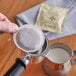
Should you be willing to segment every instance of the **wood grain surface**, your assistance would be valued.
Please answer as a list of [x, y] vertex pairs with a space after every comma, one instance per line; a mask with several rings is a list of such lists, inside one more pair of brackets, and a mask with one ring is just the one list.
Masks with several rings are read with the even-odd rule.
[[[13, 41], [13, 37], [12, 34], [3, 33], [5, 34], [0, 34], [0, 76], [4, 76], [3, 75], [12, 65], [17, 57], [22, 57], [24, 54], [21, 50], [16, 47]], [[43, 1], [44, 0], [0, 0], [0, 12], [4, 14], [11, 22], [17, 23], [15, 19], [16, 14], [17, 14], [27, 9], [32, 7], [37, 4]], [[23, 72], [21, 76], [47, 76], [43, 70], [42, 66], [42, 62], [40, 63], [30, 63], [27, 68], [27, 70]], [[50, 40], [50, 44], [54, 43], [55, 42], [62, 42], [67, 44], [74, 50], [76, 50], [76, 35], [72, 35], [70, 36], [58, 39], [51, 41]], [[76, 65], [73, 65], [71, 69], [71, 70], [67, 76], [76, 76]]]

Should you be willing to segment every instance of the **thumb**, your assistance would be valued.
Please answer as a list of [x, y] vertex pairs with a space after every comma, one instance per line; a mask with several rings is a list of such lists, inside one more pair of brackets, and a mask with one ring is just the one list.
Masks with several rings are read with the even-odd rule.
[[18, 31], [19, 29], [17, 25], [13, 23], [10, 23], [6, 21], [0, 21], [0, 31], [9, 33], [13, 33]]
[[5, 32], [12, 33], [20, 31], [19, 30], [18, 24], [17, 26], [15, 23], [8, 23], [10, 24], [6, 26], [8, 26], [8, 30]]

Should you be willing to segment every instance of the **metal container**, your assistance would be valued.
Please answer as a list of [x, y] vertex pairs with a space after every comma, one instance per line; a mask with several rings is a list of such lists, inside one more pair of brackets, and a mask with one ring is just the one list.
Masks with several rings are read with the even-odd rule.
[[[48, 74], [50, 76], [65, 76], [69, 71], [71, 67], [71, 65], [76, 63], [75, 60], [72, 59], [73, 55], [75, 55], [76, 52], [75, 51], [73, 52], [71, 48], [67, 45], [63, 43], [55, 43], [51, 45], [50, 44], [51, 50], [46, 56], [46, 57], [43, 62], [43, 68], [46, 74]], [[69, 58], [63, 63], [57, 62], [57, 63], [52, 61], [50, 58], [50, 60], [46, 59], [48, 58], [48, 54], [51, 53], [52, 49], [54, 49], [55, 48], [59, 48], [63, 49], [69, 54]]]

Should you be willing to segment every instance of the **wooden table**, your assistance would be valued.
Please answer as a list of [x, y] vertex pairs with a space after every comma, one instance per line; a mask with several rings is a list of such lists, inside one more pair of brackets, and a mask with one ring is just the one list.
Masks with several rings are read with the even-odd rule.
[[[24, 53], [14, 45], [12, 37], [12, 34], [11, 34], [3, 33], [5, 34], [0, 34], [0, 76], [4, 76], [3, 75], [12, 65], [17, 57], [19, 57], [23, 56]], [[9, 20], [15, 23], [16, 23], [15, 17], [16, 15], [17, 14], [35, 5], [43, 1], [44, 0], [0, 0], [0, 12], [7, 16]], [[27, 68], [27, 70], [23, 72], [21, 76], [47, 76], [44, 72], [42, 66], [42, 62], [37, 64], [34, 63], [30, 63]], [[74, 50], [76, 50], [76, 35], [71, 35], [73, 36], [70, 36], [54, 40], [50, 42], [51, 44], [55, 42], [62, 42], [67, 44]], [[70, 72], [67, 76], [76, 76], [76, 65], [73, 65]]]

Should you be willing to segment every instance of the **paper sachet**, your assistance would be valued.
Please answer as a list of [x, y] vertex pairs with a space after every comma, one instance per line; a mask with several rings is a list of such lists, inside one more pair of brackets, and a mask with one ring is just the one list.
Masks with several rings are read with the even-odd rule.
[[63, 8], [49, 5], [45, 4], [41, 4], [41, 5], [38, 16], [36, 21], [36, 25], [43, 30], [52, 32], [59, 33], [63, 32], [64, 27], [64, 23], [68, 10], [67, 8]]

